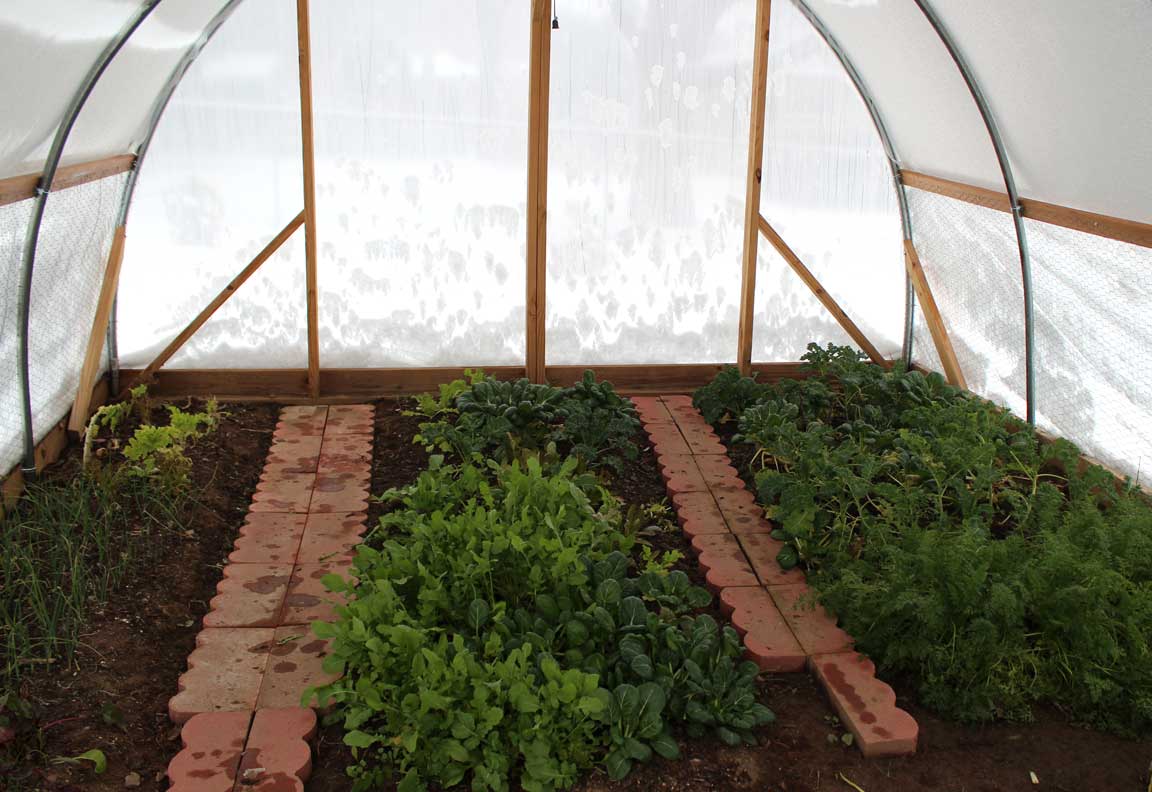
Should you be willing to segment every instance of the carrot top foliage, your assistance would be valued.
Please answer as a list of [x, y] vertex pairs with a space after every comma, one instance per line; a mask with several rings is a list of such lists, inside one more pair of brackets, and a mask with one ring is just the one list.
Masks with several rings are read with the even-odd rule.
[[713, 421], [737, 420], [735, 442], [755, 449], [750, 465], [760, 499], [786, 545], [777, 558], [782, 567], [804, 566], [822, 601], [885, 672], [910, 679], [927, 705], [961, 720], [1027, 719], [1034, 703], [1057, 705], [1076, 719], [1126, 733], [1152, 729], [1152, 509], [1136, 487], [1119, 483], [1103, 468], [1081, 465], [1078, 448], [1065, 440], [1043, 443], [1028, 426], [1001, 409], [947, 385], [939, 375], [869, 366], [851, 348], [810, 345], [805, 360], [811, 377], [768, 386], [728, 371], [696, 393], [696, 403]]

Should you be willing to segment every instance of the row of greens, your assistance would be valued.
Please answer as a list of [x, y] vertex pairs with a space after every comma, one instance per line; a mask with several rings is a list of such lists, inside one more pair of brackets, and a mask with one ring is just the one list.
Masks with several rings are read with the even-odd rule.
[[[507, 790], [517, 782], [529, 792], [571, 787], [581, 772], [600, 764], [616, 779], [653, 756], [678, 757], [675, 733], [714, 734], [732, 744], [754, 741], [756, 729], [772, 720], [772, 713], [755, 699], [756, 665], [742, 661], [739, 635], [704, 612], [712, 597], [663, 559], [635, 552], [643, 545], [635, 525], [593, 469], [634, 454], [637, 423], [631, 404], [589, 375], [572, 389], [490, 381], [476, 373], [418, 401], [418, 412], [429, 417], [417, 439], [453, 455], [435, 455], [414, 484], [382, 496], [389, 509], [358, 552], [350, 578], [327, 576], [326, 586], [350, 597], [335, 623], [314, 623], [315, 634], [332, 640], [326, 668], [345, 676], [316, 693], [334, 702], [358, 764], [349, 769], [356, 789], [372, 789], [394, 776], [403, 792], [469, 781], [473, 789]], [[556, 445], [575, 453], [561, 457]]]
[[766, 386], [729, 369], [695, 394], [695, 402], [710, 422], [738, 421], [734, 442], [747, 448], [758, 494], [786, 545], [777, 558], [783, 567], [803, 565], [820, 598], [886, 674], [909, 679], [925, 704], [961, 720], [1027, 719], [1037, 702], [1058, 706], [1077, 720], [1121, 732], [1146, 732], [1152, 725], [1152, 509], [1141, 492], [1098, 467], [1082, 464], [1078, 449], [1066, 441], [1044, 442], [1025, 424], [998, 407], [947, 385], [939, 375], [872, 366], [850, 348], [810, 346], [804, 358], [810, 377]]
[[[94, 416], [86, 433], [82, 471], [71, 477], [62, 476], [32, 482], [17, 505], [0, 520], [0, 693], [13, 688], [25, 671], [57, 663], [70, 664], [88, 615], [103, 604], [131, 566], [152, 552], [152, 539], [159, 532], [180, 528], [183, 511], [190, 494], [186, 448], [215, 428], [219, 415], [215, 404], [209, 403], [204, 411], [192, 413], [168, 405], [165, 420], [152, 423], [153, 404], [143, 388], [137, 388], [128, 400], [103, 407]], [[7, 716], [0, 707], [0, 727]]]

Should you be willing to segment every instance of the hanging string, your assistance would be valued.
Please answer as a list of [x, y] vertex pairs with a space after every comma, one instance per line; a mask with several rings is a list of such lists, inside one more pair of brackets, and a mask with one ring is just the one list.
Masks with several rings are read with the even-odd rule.
[[553, 0], [553, 9], [552, 30], [558, 30], [560, 26], [559, 24], [557, 12], [557, 0]]

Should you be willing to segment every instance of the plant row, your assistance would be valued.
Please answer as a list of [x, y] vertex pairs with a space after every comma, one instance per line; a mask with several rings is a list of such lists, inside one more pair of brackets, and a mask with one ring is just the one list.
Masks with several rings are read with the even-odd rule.
[[[506, 790], [518, 783], [528, 791], [569, 788], [583, 771], [599, 765], [617, 779], [653, 756], [678, 757], [677, 734], [713, 734], [732, 744], [755, 740], [756, 729], [772, 720], [772, 713], [755, 699], [756, 665], [742, 661], [739, 636], [702, 611], [712, 597], [651, 553], [636, 559], [641, 542], [636, 527], [591, 467], [635, 452], [636, 419], [631, 404], [589, 376], [574, 389], [489, 381], [476, 374], [419, 401], [418, 410], [435, 420], [425, 423], [416, 441], [444, 448], [453, 456], [435, 455], [414, 484], [382, 496], [389, 510], [358, 551], [349, 579], [332, 574], [324, 583], [349, 598], [335, 623], [314, 623], [315, 634], [332, 640], [325, 668], [344, 677], [316, 692], [334, 701], [357, 762], [349, 771], [356, 789], [369, 789], [396, 777], [403, 792], [468, 782], [473, 789]], [[572, 455], [556, 453], [560, 441]]]
[[947, 385], [939, 375], [870, 366], [852, 349], [811, 345], [805, 359], [809, 377], [766, 386], [729, 369], [695, 394], [695, 403], [712, 423], [737, 421], [734, 443], [747, 448], [759, 498], [786, 544], [777, 561], [784, 567], [803, 566], [822, 601], [884, 673], [912, 681], [925, 704], [961, 720], [1028, 719], [1036, 703], [1054, 705], [1080, 721], [1123, 732], [1143, 732], [1152, 727], [1152, 509], [1141, 492], [1099, 467], [1083, 464], [1077, 447], [1066, 441], [1043, 442], [1028, 426], [1000, 408]]

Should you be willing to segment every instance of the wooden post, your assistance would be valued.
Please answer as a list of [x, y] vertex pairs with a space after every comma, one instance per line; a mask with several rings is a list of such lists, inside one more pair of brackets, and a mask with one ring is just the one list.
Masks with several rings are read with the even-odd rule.
[[319, 368], [316, 219], [315, 200], [314, 142], [313, 123], [309, 0], [297, 0], [298, 45], [299, 49], [299, 78], [302, 136], [303, 187], [304, 197], [307, 308], [308, 374], [309, 391], [312, 398], [318, 398], [320, 381]]
[[742, 374], [748, 375], [751, 369], [758, 239], [757, 221], [760, 211], [765, 120], [767, 93], [767, 76], [771, 7], [771, 0], [757, 0], [755, 29], [756, 35], [753, 64], [747, 180], [738, 338], [737, 362]]
[[95, 381], [99, 368], [100, 358], [106, 338], [106, 332], [117, 290], [124, 250], [126, 229], [123, 224], [115, 229], [92, 324], [78, 383], [77, 393], [67, 427], [68, 432], [80, 433], [85, 430]]
[[889, 367], [888, 362], [846, 313], [823, 287], [817, 279], [762, 215], [758, 217], [759, 227], [772, 245], [853, 340], [869, 357], [873, 362], [884, 367]]
[[531, 28], [530, 61], [530, 104], [529, 108], [527, 224], [526, 261], [526, 368], [528, 378], [537, 383], [545, 380], [547, 193], [550, 58], [551, 25], [549, 0], [533, 0]]
[[154, 360], [133, 379], [132, 385], [145, 382], [172, 357], [197, 330], [205, 324], [208, 320], [264, 262], [274, 254], [279, 248], [305, 221], [305, 212], [302, 211], [271, 241], [257, 255], [192, 321], [187, 327], [176, 336]]
[[946, 377], [949, 383], [956, 387], [967, 389], [966, 382], [939, 310], [933, 296], [913, 242], [909, 240], [904, 241], [906, 269], [911, 279], [922, 311], [925, 317]]

